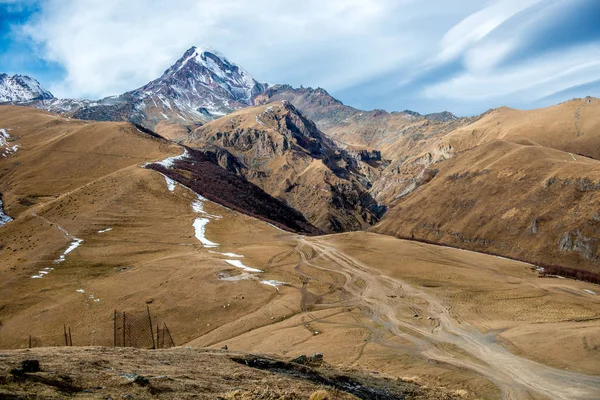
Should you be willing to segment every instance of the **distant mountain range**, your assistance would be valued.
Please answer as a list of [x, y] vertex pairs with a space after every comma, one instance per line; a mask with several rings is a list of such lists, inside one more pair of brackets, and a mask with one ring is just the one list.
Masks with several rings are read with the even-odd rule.
[[[295, 89], [287, 85], [276, 85], [271, 87], [267, 84], [258, 82], [242, 67], [229, 61], [224, 55], [214, 49], [193, 46], [189, 49], [160, 77], [141, 87], [119, 95], [93, 101], [82, 99], [57, 99], [34, 79], [27, 76], [16, 75], [12, 77], [2, 74], [0, 85], [0, 101], [23, 105], [29, 105], [81, 119], [105, 121], [117, 121], [124, 120], [140, 124], [152, 129], [161, 123], [193, 126], [198, 125], [245, 107], [264, 103], [265, 99], [286, 99], [319, 123], [333, 117], [332, 122], [338, 122], [334, 117], [348, 116], [365, 112], [345, 105], [322, 89], [301, 88]], [[446, 121], [457, 119], [447, 111], [423, 116], [429, 120]], [[331, 114], [323, 116], [320, 122], [311, 110], [328, 105], [334, 106]], [[406, 110], [403, 114], [421, 117], [419, 113]], [[386, 113], [377, 109], [375, 113]]]

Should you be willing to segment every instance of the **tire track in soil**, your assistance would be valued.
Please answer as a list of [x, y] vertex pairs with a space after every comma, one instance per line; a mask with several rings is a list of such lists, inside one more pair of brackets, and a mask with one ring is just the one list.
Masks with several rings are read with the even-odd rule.
[[[505, 348], [464, 321], [459, 321], [450, 314], [451, 307], [426, 291], [413, 286], [399, 279], [386, 276], [332, 247], [320, 242], [319, 238], [298, 237], [295, 251], [301, 259], [294, 269], [303, 276], [299, 269], [304, 265], [327, 272], [341, 274], [345, 280], [342, 288], [365, 314], [375, 322], [382, 325], [394, 335], [412, 343], [423, 357], [477, 372], [498, 386], [506, 399], [518, 399], [531, 398], [532, 394], [541, 395], [551, 399], [578, 400], [600, 398], [600, 377], [590, 376], [557, 369], [514, 355]], [[417, 320], [399, 317], [397, 311], [400, 307], [426, 309], [430, 318], [424, 326]], [[379, 335], [372, 335], [375, 342], [390, 348], [397, 347]], [[399, 294], [393, 298], [385, 295], [391, 290]], [[335, 267], [316, 262], [320, 258]], [[356, 285], [356, 281], [362, 281], [361, 288]], [[414, 303], [427, 305], [414, 307]], [[311, 249], [310, 253], [304, 251], [306, 247]], [[329, 304], [318, 304], [323, 307]]]

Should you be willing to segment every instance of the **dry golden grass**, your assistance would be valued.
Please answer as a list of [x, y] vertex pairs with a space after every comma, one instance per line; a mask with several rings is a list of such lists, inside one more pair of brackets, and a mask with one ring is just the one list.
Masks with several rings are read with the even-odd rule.
[[[29, 334], [42, 338], [61, 333], [64, 324], [72, 327], [74, 345], [112, 344], [112, 310], [140, 310], [150, 299], [153, 313], [168, 324], [178, 345], [219, 348], [294, 357], [322, 352], [326, 361], [345, 370], [357, 369], [393, 380], [408, 376], [430, 386], [443, 386], [466, 397], [494, 398], [515, 388], [534, 397], [554, 391], [568, 398], [593, 398], [600, 390], [598, 361], [600, 298], [584, 290], [598, 291], [592, 285], [569, 280], [539, 278], [529, 265], [486, 255], [401, 240], [389, 236], [360, 232], [309, 238], [287, 233], [254, 219], [205, 201], [205, 212], [223, 217], [209, 221], [206, 238], [221, 244], [217, 249], [204, 248], [194, 236], [192, 224], [197, 215], [190, 206], [195, 196], [180, 185], [170, 192], [161, 174], [138, 167], [151, 155], [154, 160], [180, 153], [180, 148], [144, 136], [125, 124], [87, 123], [58, 118], [36, 110], [0, 107], [0, 119], [22, 147], [14, 157], [0, 161], [0, 190], [5, 194], [6, 208], [17, 219], [0, 229], [0, 308], [0, 347], [25, 348]], [[489, 145], [487, 156], [468, 153], [477, 160], [450, 159], [446, 174], [508, 162], [496, 178], [528, 183], [542, 172], [594, 171], [594, 162], [579, 161], [566, 165], [560, 151], [496, 142]], [[233, 282], [222, 277], [239, 277], [242, 271], [224, 262], [230, 257], [210, 251], [239, 253], [244, 264], [265, 272]], [[57, 225], [84, 241], [62, 264], [52, 264], [70, 243]], [[498, 192], [490, 208], [511, 220], [524, 214], [505, 207]], [[537, 153], [544, 155], [528, 175], [516, 168]], [[56, 268], [43, 279], [30, 279], [44, 267]], [[276, 289], [260, 282], [264, 278], [288, 283]], [[571, 393], [563, 378], [580, 385], [582, 393]], [[222, 395], [236, 395], [231, 382], [223, 382]], [[516, 379], [507, 369], [534, 375], [532, 379]], [[466, 187], [439, 186], [437, 196]], [[240, 395], [251, 395], [257, 387], [246, 387]], [[305, 397], [320, 387], [301, 392]]]

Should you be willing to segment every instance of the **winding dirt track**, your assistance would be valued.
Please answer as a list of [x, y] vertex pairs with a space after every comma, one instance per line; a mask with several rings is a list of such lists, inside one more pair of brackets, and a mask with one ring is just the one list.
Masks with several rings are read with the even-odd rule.
[[[338, 250], [321, 242], [319, 238], [307, 239], [299, 236], [295, 252], [300, 258], [296, 271], [306, 266], [343, 275], [346, 279], [342, 289], [351, 297], [346, 303], [351, 303], [359, 307], [375, 321], [383, 325], [396, 336], [412, 342], [423, 357], [475, 371], [496, 384], [507, 399], [526, 399], [544, 397], [551, 399], [577, 400], [600, 398], [600, 377], [574, 373], [549, 367], [515, 355], [494, 341], [490, 335], [485, 335], [467, 323], [454, 317], [450, 312], [451, 307], [436, 297], [399, 279], [383, 275], [374, 269]], [[426, 304], [429, 326], [421, 321], [398, 317], [398, 310], [416, 304]], [[399, 295], [391, 299], [385, 294], [391, 291]], [[359, 287], [353, 283], [358, 280], [365, 282]], [[339, 302], [328, 306], [340, 306]], [[389, 342], [381, 344], [389, 347]]]

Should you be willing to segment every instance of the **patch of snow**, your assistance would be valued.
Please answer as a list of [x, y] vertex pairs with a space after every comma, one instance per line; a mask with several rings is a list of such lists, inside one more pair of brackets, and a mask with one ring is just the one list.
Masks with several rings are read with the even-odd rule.
[[250, 272], [263, 272], [262, 270], [254, 268], [249, 267], [245, 265], [239, 260], [225, 260], [225, 262], [237, 268], [239, 268], [245, 271]]
[[110, 231], [114, 228], [111, 227], [97, 231], [97, 233], [101, 233], [99, 234], [104, 233]]
[[209, 250], [210, 253], [224, 255], [222, 256], [230, 257], [245, 258], [243, 257], [245, 256], [234, 253], [229, 252], [223, 253]]
[[30, 277], [33, 279], [40, 279], [43, 277], [40, 275], [35, 275]]
[[78, 239], [80, 238], [73, 237], [73, 240], [66, 250], [62, 253], [58, 259], [54, 261], [55, 264], [62, 263], [65, 259], [67, 254], [68, 254], [80, 246], [80, 245], [83, 241], [83, 239]]
[[218, 279], [222, 281], [228, 281], [230, 282], [239, 281], [251, 279], [255, 279], [254, 275], [249, 273], [244, 272], [242, 274], [234, 276], [230, 276], [224, 273], [219, 273], [218, 275]]
[[13, 220], [11, 217], [4, 213], [3, 204], [2, 200], [0, 200], [0, 227]]
[[266, 126], [265, 125], [262, 121], [257, 115], [255, 118], [257, 123], [258, 123], [262, 126]]
[[187, 148], [184, 148], [184, 152], [181, 155], [177, 156], [169, 157], [161, 161], [155, 163], [163, 166], [166, 168], [171, 168], [173, 165], [175, 161], [183, 159], [188, 157], [188, 152]]
[[171, 192], [174, 192], [177, 182], [170, 178], [166, 176], [165, 177], [165, 178], [168, 190]]
[[206, 227], [210, 220], [206, 218], [196, 218], [193, 224], [195, 231], [195, 235], [198, 240], [206, 247], [217, 247], [220, 245], [217, 243], [215, 243], [209, 240], [205, 237]]
[[85, 290], [81, 289], [77, 289], [76, 292], [81, 293], [85, 293]]
[[279, 291], [279, 288], [277, 287], [284, 285], [288, 285], [288, 283], [274, 280], [262, 280], [261, 283], [267, 285], [275, 287], [276, 290]]
[[0, 148], [4, 148], [4, 151], [2, 153], [3, 157], [6, 157], [13, 154], [17, 151], [18, 147], [18, 145], [9, 146], [9, 144], [8, 140], [11, 137], [7, 132], [8, 129], [0, 129]]
[[192, 208], [194, 212], [201, 214], [209, 218], [212, 218], [219, 219], [223, 217], [218, 215], [213, 215], [206, 212], [203, 207], [204, 205], [204, 201], [208, 201], [207, 199], [202, 196], [196, 193], [197, 197], [192, 203]]
[[583, 289], [583, 291], [589, 294], [593, 295], [597, 295], [597, 293], [591, 290], [587, 289]]

